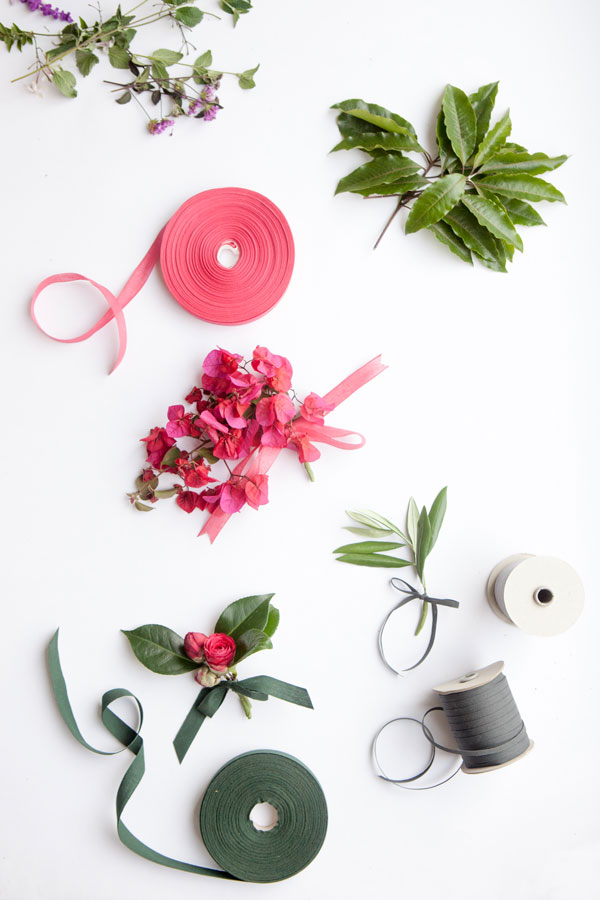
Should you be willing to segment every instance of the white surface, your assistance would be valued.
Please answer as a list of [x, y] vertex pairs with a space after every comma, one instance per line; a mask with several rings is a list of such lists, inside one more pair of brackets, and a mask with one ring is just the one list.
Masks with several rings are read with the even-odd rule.
[[[596, 895], [598, 875], [597, 437], [597, 200], [593, 165], [598, 143], [596, 3], [482, 4], [466, 13], [440, 0], [418, 5], [258, 1], [238, 27], [208, 22], [197, 29], [197, 44], [228, 69], [262, 64], [255, 92], [225, 84], [220, 95], [226, 108], [213, 125], [179, 122], [173, 136], [148, 137], [140, 112], [111, 103], [94, 73], [73, 103], [49, 93], [42, 101], [7, 81], [27, 65], [29, 54], [0, 54], [3, 95], [3, 364], [5, 596], [2, 693], [3, 740], [1, 900], [157, 900], [166, 896], [311, 898], [401, 894], [459, 900], [551, 900]], [[394, 203], [333, 196], [336, 181], [363, 158], [357, 153], [326, 154], [338, 137], [330, 104], [356, 95], [404, 114], [427, 139], [447, 80], [468, 90], [500, 78], [499, 113], [510, 105], [516, 139], [532, 149], [573, 156], [551, 179], [566, 195], [570, 205], [544, 205], [547, 228], [523, 229], [526, 249], [504, 276], [462, 264], [428, 234], [404, 237], [395, 224], [375, 254], [370, 248]], [[247, 354], [259, 342], [292, 359], [297, 390], [323, 392], [380, 351], [390, 369], [331, 415], [331, 424], [365, 432], [368, 446], [356, 454], [325, 449], [312, 486], [292, 454], [277, 461], [268, 508], [236, 516], [213, 547], [194, 537], [201, 521], [164, 502], [150, 517], [134, 513], [125, 498], [143, 458], [138, 441], [193, 384], [202, 358], [216, 343]], [[175, 208], [198, 190], [235, 184], [263, 192], [283, 208], [295, 236], [298, 262], [284, 301], [264, 320], [228, 330], [194, 320], [170, 299], [157, 272], [127, 311], [130, 344], [122, 369], [106, 378], [116, 347], [112, 326], [85, 344], [66, 346], [46, 340], [28, 320], [27, 303], [34, 285], [48, 274], [75, 269], [118, 290]], [[307, 763], [321, 779], [331, 811], [328, 838], [317, 860], [298, 877], [273, 887], [212, 882], [150, 864], [123, 848], [116, 837], [112, 804], [128, 756], [106, 759], [87, 753], [70, 736], [54, 708], [45, 667], [44, 648], [55, 627], [61, 625], [61, 653], [76, 715], [90, 742], [111, 746], [96, 716], [102, 690], [124, 685], [141, 697], [146, 713], [147, 775], [127, 810], [126, 823], [140, 838], [164, 853], [199, 864], [209, 862], [195, 831], [199, 798], [215, 770], [234, 754], [261, 746], [289, 751]], [[432, 698], [430, 686], [500, 658], [536, 749], [520, 763], [481, 778], [458, 777], [440, 790], [410, 795], [374, 779], [369, 757], [370, 737], [390, 716], [419, 713]], [[314, 713], [274, 700], [257, 707], [249, 724], [233, 699], [205, 726], [181, 768], [169, 744], [196, 693], [193, 679], [155, 677], [136, 662], [119, 630], [157, 620], [180, 631], [209, 629], [223, 606], [240, 595], [273, 590], [283, 616], [274, 651], [251, 658], [244, 674], [268, 673], [308, 687]], [[441, 610], [439, 643], [424, 666], [402, 679], [390, 675], [376, 655], [376, 629], [394, 598], [386, 572], [338, 565], [330, 551], [344, 541], [345, 507], [366, 506], [402, 518], [409, 495], [429, 504], [442, 484], [449, 484], [449, 514], [429, 566], [429, 590], [461, 600], [460, 611]], [[580, 572], [588, 595], [583, 616], [571, 631], [554, 639], [535, 639], [497, 621], [485, 599], [485, 580], [497, 560], [520, 551], [561, 556]], [[65, 333], [93, 317], [76, 290], [56, 293], [40, 311]], [[24, 8], [4, 4], [2, 20], [34, 21]], [[424, 757], [416, 738], [403, 755], [407, 769]], [[398, 653], [414, 658], [408, 623]], [[169, 31], [154, 46], [173, 45]]]

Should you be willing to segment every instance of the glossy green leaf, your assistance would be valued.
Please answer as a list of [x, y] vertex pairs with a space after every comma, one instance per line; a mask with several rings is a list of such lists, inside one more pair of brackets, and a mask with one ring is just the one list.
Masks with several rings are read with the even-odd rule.
[[390, 529], [387, 529], [372, 527], [344, 526], [344, 530], [348, 531], [359, 536], [376, 538], [388, 536], [393, 533]]
[[399, 154], [387, 154], [362, 165], [346, 177], [342, 178], [338, 184], [335, 193], [365, 189], [381, 183], [388, 183], [396, 181], [400, 178], [414, 174], [420, 167], [417, 163]]
[[251, 655], [265, 649], [272, 649], [272, 643], [268, 635], [261, 630], [255, 629], [249, 629], [236, 638], [236, 652], [233, 664], [237, 664]]
[[132, 98], [132, 95], [130, 91], [125, 91], [116, 101], [119, 105], [124, 105], [130, 102]]
[[271, 600], [274, 594], [248, 596], [235, 601], [228, 605], [221, 614], [214, 628], [214, 632], [227, 634], [237, 641], [238, 636], [249, 630], [256, 630], [263, 631], [267, 623]]
[[61, 68], [58, 68], [52, 71], [52, 80], [55, 85], [64, 96], [71, 98], [77, 97], [77, 91], [75, 87], [76, 83], [75, 76], [70, 72]]
[[431, 549], [433, 549], [440, 531], [445, 515], [447, 507], [447, 487], [444, 487], [435, 498], [428, 514], [431, 527]]
[[109, 48], [108, 56], [109, 54], [109, 60], [112, 66], [118, 69], [129, 69], [129, 65], [131, 58], [131, 54], [126, 50], [118, 46], [113, 46]]
[[402, 543], [379, 541], [360, 541], [339, 547], [333, 551], [336, 554], [368, 553], [368, 554], [396, 549], [406, 546]]
[[76, 50], [75, 55], [77, 68], [84, 77], [88, 75], [94, 66], [99, 62], [99, 58], [91, 50]]
[[169, 49], [161, 48], [154, 51], [150, 58], [155, 61], [158, 61], [162, 63], [166, 66], [170, 66], [178, 62], [183, 58], [183, 54]]
[[559, 168], [569, 157], [565, 155], [552, 158], [543, 153], [537, 153], [531, 154], [502, 148], [487, 159], [480, 169], [480, 173], [500, 173], [525, 174], [536, 175]]
[[344, 138], [348, 133], [361, 133], [365, 131], [387, 131], [395, 133], [409, 133], [416, 137], [416, 132], [412, 124], [402, 117], [376, 104], [367, 103], [360, 99], [351, 99], [334, 104], [331, 108], [342, 111], [348, 117], [360, 120], [367, 128], [362, 126], [359, 131], [352, 130], [346, 133], [347, 121], [343, 116], [338, 117], [337, 123]]
[[169, 448], [163, 457], [161, 463], [161, 467], [174, 467], [177, 459], [181, 456], [181, 450], [176, 446]]
[[444, 220], [471, 251], [481, 258], [489, 261], [493, 264], [500, 265], [504, 254], [500, 252], [497, 239], [485, 228], [481, 226], [473, 214], [461, 204], [445, 215]]
[[505, 114], [496, 124], [484, 137], [479, 146], [473, 162], [473, 168], [477, 167], [501, 148], [510, 134], [512, 126], [508, 110]]
[[508, 215], [502, 206], [491, 199], [475, 194], [465, 194], [462, 199], [462, 204], [475, 216], [479, 223], [499, 239], [507, 242], [522, 252], [523, 248], [522, 240]]
[[506, 273], [506, 263], [507, 255], [504, 243], [490, 235], [495, 244], [496, 250], [496, 256], [492, 258], [488, 256], [481, 256], [480, 259], [484, 266], [496, 272]]
[[346, 137], [333, 148], [332, 152], [340, 150], [361, 149], [368, 153], [376, 149], [382, 149], [386, 151], [422, 151], [422, 148], [411, 133], [393, 133], [381, 131], [372, 133], [353, 134]]
[[437, 118], [436, 127], [436, 136], [442, 172], [452, 171], [455, 166], [460, 166], [460, 162], [454, 153], [446, 129], [443, 110], [441, 108]]
[[406, 233], [413, 233], [440, 220], [457, 204], [465, 190], [466, 178], [461, 174], [450, 174], [443, 177], [426, 189], [417, 199], [413, 205], [407, 219], [405, 229]]
[[556, 201], [566, 202], [562, 193], [551, 184], [540, 178], [525, 174], [500, 174], [487, 176], [479, 181], [486, 189], [511, 199], [517, 199], [532, 202], [538, 202], [544, 200], [552, 202]]
[[432, 531], [430, 522], [426, 507], [423, 507], [420, 514], [417, 527], [417, 540], [415, 550], [415, 563], [419, 577], [423, 582], [424, 569], [425, 561], [431, 550], [432, 546]]
[[502, 149], [507, 151], [522, 152], [529, 152], [525, 147], [521, 145], [514, 142], [506, 142]]
[[370, 567], [395, 568], [399, 568], [413, 565], [411, 561], [383, 554], [362, 554], [356, 553], [354, 554], [347, 554], [337, 557], [337, 561], [343, 562], [355, 565]]
[[525, 226], [545, 225], [546, 224], [536, 209], [524, 201], [520, 200], [503, 198], [503, 204], [507, 212], [514, 224]]
[[416, 548], [419, 513], [415, 500], [411, 497], [408, 504], [406, 520], [406, 531], [414, 549], [415, 546]]
[[443, 96], [442, 105], [446, 130], [454, 152], [464, 165], [472, 154], [475, 147], [477, 134], [477, 122], [475, 112], [466, 94], [455, 86], [447, 85]]
[[196, 7], [190, 6], [185, 6], [183, 7], [178, 7], [174, 14], [176, 20], [188, 27], [193, 27], [200, 23], [204, 16], [203, 12]]
[[427, 179], [417, 174], [392, 182], [389, 184], [379, 184], [368, 188], [352, 191], [363, 196], [401, 196], [410, 191], [416, 190], [423, 187], [427, 187], [430, 183]]
[[280, 610], [272, 606], [270, 606], [266, 625], [264, 626], [263, 631], [268, 637], [272, 637], [275, 632], [276, 631], [280, 621]]
[[475, 112], [477, 123], [476, 147], [480, 144], [484, 136], [488, 131], [491, 114], [493, 110], [498, 89], [498, 82], [492, 82], [481, 87], [474, 93], [468, 96]]
[[149, 624], [130, 631], [123, 630], [135, 655], [141, 663], [152, 671], [160, 674], [173, 675], [186, 673], [197, 669], [199, 664], [188, 658], [185, 653], [183, 638], [167, 627], [154, 624]]
[[427, 230], [431, 231], [441, 243], [445, 245], [456, 255], [462, 260], [468, 263], [473, 264], [472, 256], [470, 251], [463, 242], [452, 230], [450, 226], [443, 221], [439, 221], [431, 225], [427, 226]]

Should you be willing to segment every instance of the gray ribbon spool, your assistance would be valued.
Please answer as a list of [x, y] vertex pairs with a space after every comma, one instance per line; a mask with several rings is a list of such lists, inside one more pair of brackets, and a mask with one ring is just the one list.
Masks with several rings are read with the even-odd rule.
[[501, 561], [492, 571], [488, 579], [486, 593], [490, 607], [502, 621], [514, 625], [527, 633], [542, 636], [550, 636], [563, 633], [574, 624], [581, 614], [584, 603], [584, 589], [577, 572], [567, 563], [559, 559], [528, 554], [516, 554]]
[[[421, 720], [404, 717], [392, 719], [379, 729], [373, 743], [373, 756], [380, 778], [408, 790], [424, 790], [441, 785], [453, 778], [461, 768], [466, 774], [480, 774], [502, 768], [524, 757], [534, 746], [528, 735], [503, 672], [503, 662], [496, 662], [480, 670], [468, 673], [434, 688], [440, 696], [441, 705], [427, 710]], [[418, 723], [431, 746], [429, 760], [421, 771], [409, 778], [395, 779], [384, 774], [377, 755], [377, 744], [382, 731], [395, 721], [412, 721]], [[410, 783], [419, 780], [432, 767], [436, 748], [463, 757], [463, 763], [450, 776], [435, 784], [424, 787], [411, 786]], [[430, 712], [442, 710], [458, 747], [452, 748], [441, 744], [435, 740], [426, 719]]]
[[[463, 758], [462, 771], [468, 774], [480, 774], [502, 768], [524, 757], [533, 749], [534, 744], [529, 738], [503, 673], [504, 663], [499, 661], [476, 671], [472, 672], [433, 688], [441, 697], [442, 706]], [[475, 723], [479, 724], [484, 746], [479, 748], [469, 733]], [[492, 758], [497, 754], [501, 761], [488, 765], [480, 766], [472, 764], [479, 759]], [[474, 694], [471, 699], [466, 694], [475, 691], [483, 695], [482, 699]], [[494, 746], [485, 746], [486, 741], [490, 745], [490, 737], [496, 742]], [[464, 742], [465, 734], [470, 747], [466, 748]], [[477, 690], [489, 686], [485, 692]], [[451, 749], [435, 744], [440, 749]]]

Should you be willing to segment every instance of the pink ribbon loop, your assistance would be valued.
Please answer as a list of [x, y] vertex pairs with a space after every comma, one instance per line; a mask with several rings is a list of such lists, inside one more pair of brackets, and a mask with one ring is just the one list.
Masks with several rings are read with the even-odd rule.
[[[340, 449], [349, 450], [358, 449], [366, 443], [365, 437], [356, 432], [308, 422], [302, 418], [294, 420], [294, 427], [301, 425], [299, 432], [319, 443], [325, 443]], [[386, 369], [379, 355], [350, 375], [328, 393], [322, 399], [334, 404], [334, 409], [352, 394]], [[267, 473], [283, 449], [261, 446], [240, 462], [232, 472], [233, 477], [244, 475], [250, 479], [258, 475], [263, 475]], [[218, 508], [212, 512], [199, 533], [199, 536], [207, 534], [212, 544], [232, 515]], [[358, 442], [348, 442], [337, 439], [352, 436], [359, 438]]]
[[[175, 300], [189, 312], [202, 320], [217, 324], [244, 324], [265, 315], [282, 297], [290, 281], [294, 262], [294, 243], [290, 228], [282, 212], [267, 198], [255, 192], [239, 188], [222, 188], [203, 192], [192, 197], [180, 207], [159, 234], [118, 295], [86, 276], [74, 273], [63, 273], [44, 279], [35, 290], [30, 307], [32, 319], [44, 334], [56, 341], [70, 343], [87, 340], [113, 320], [117, 326], [119, 344], [117, 358], [111, 372], [119, 365], [125, 354], [127, 339], [123, 310], [142, 288], [159, 260], [165, 283]], [[39, 323], [35, 309], [38, 296], [48, 285], [78, 280], [87, 281], [102, 293], [110, 309], [87, 331], [71, 338], [58, 338], [46, 331]], [[236, 264], [231, 269], [220, 264], [218, 254], [222, 246], [235, 246], [239, 253]]]

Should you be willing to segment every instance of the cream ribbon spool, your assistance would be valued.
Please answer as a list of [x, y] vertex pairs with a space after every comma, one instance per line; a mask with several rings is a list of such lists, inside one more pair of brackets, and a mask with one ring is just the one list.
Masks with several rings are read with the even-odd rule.
[[492, 609], [500, 619], [530, 634], [549, 636], [563, 633], [573, 625], [582, 612], [584, 603], [584, 589], [577, 572], [567, 563], [557, 558], [522, 554], [516, 554], [505, 559], [494, 568], [488, 579], [486, 592], [488, 601]]

